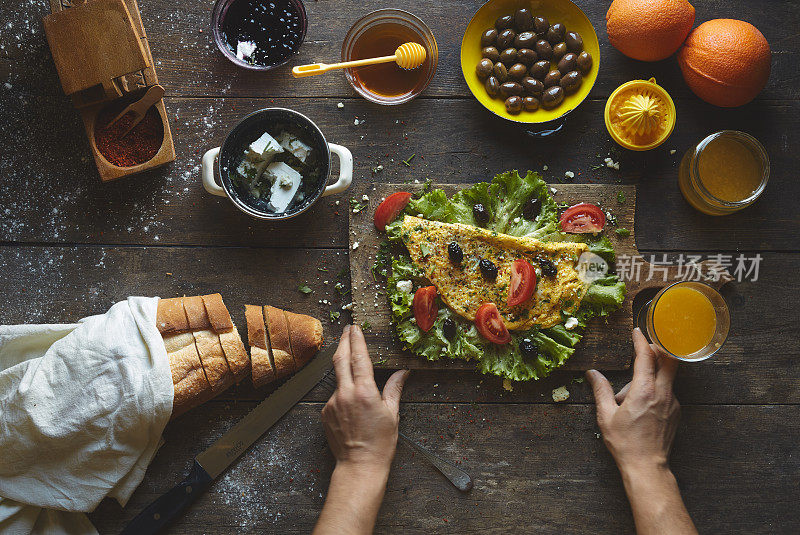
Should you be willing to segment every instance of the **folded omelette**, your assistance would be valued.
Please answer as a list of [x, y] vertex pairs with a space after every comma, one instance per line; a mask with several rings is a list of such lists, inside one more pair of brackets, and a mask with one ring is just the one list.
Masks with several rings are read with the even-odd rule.
[[[435, 286], [441, 299], [455, 312], [473, 322], [477, 311], [483, 303], [494, 302], [507, 328], [511, 330], [526, 330], [536, 326], [543, 328], [553, 327], [562, 321], [562, 312], [570, 314], [577, 310], [585, 290], [585, 285], [578, 275], [577, 266], [580, 255], [589, 249], [585, 243], [542, 242], [536, 239], [506, 235], [469, 225], [437, 222], [410, 216], [404, 216], [402, 238], [414, 263]], [[525, 303], [511, 307], [506, 304], [512, 263], [519, 258], [529, 261], [537, 270], [537, 286], [533, 297]], [[494, 281], [483, 277], [479, 265], [480, 259], [489, 259], [498, 268], [498, 276]], [[463, 261], [458, 264], [451, 262], [448, 253], [448, 245], [454, 241], [459, 244], [464, 254]], [[550, 260], [557, 268], [556, 276], [543, 276], [539, 267], [541, 260]]]

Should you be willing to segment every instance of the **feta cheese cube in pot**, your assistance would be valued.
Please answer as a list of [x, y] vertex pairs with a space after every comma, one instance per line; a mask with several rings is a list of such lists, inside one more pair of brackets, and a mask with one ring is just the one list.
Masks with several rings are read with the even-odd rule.
[[302, 181], [302, 175], [283, 162], [273, 162], [267, 166], [264, 172], [265, 177], [272, 182], [270, 194], [270, 203], [276, 212], [284, 212], [294, 198]]
[[270, 163], [276, 154], [284, 152], [284, 150], [278, 142], [269, 133], [265, 132], [262, 136], [250, 144], [246, 152], [246, 158], [254, 162], [265, 162]]

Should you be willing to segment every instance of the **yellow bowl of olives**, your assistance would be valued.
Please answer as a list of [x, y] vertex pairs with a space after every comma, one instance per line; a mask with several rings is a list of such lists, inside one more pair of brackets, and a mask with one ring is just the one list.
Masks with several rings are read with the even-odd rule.
[[582, 10], [569, 0], [488, 0], [475, 14], [468, 25], [461, 43], [461, 68], [466, 82], [472, 93], [483, 106], [496, 115], [517, 123], [539, 124], [541, 128], [531, 134], [546, 135], [557, 132], [564, 125], [564, 116], [579, 105], [589, 93], [597, 78], [600, 59], [599, 42], [594, 28]]

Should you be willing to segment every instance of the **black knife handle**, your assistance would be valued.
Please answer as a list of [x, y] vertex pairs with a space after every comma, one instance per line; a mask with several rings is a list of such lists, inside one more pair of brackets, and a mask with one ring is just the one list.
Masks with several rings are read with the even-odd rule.
[[209, 487], [213, 480], [205, 470], [195, 461], [191, 472], [182, 482], [150, 504], [131, 521], [120, 534], [122, 535], [155, 535], [180, 514], [199, 496]]

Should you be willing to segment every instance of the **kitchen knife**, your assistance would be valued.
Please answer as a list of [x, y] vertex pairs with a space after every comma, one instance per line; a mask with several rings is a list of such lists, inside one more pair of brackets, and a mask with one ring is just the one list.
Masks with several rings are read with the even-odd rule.
[[332, 368], [332, 356], [335, 351], [335, 345], [323, 350], [308, 364], [276, 390], [207, 449], [197, 456], [190, 474], [183, 481], [149, 505], [130, 522], [122, 532], [122, 535], [147, 535], [157, 533], [187, 508], [197, 497], [201, 495], [220, 474], [309, 392], [325, 375]]

